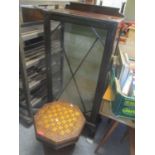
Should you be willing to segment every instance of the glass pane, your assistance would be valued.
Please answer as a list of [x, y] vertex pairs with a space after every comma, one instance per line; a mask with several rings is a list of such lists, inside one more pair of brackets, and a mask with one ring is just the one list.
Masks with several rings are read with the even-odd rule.
[[[100, 66], [104, 49], [103, 45], [105, 41], [106, 34], [106, 30], [96, 29], [96, 31], [100, 36], [102, 39], [102, 41], [97, 40], [92, 49], [88, 54], [88, 52], [90, 48], [95, 41], [96, 40], [96, 36], [94, 32], [92, 31], [91, 27], [81, 26], [67, 23], [66, 25], [65, 23], [64, 41], [64, 45], [65, 51], [67, 58], [64, 56], [63, 70], [63, 84], [62, 88], [65, 88], [63, 93], [61, 94], [59, 99], [61, 99], [66, 100], [78, 105], [81, 109], [83, 111], [85, 110], [84, 109], [81, 102], [80, 96], [81, 94], [81, 96], [85, 106], [86, 110], [87, 111], [91, 111], [97, 83]], [[76, 85], [73, 79], [72, 78], [71, 70], [74, 73], [76, 70], [75, 78], [79, 91], [80, 91], [80, 95], [77, 90]], [[86, 56], [85, 60], [82, 59]], [[77, 70], [78, 66], [80, 68]], [[81, 65], [82, 60], [83, 62]], [[100, 43], [103, 42], [103, 44]], [[69, 60], [69, 65], [68, 63]]]
[[76, 105], [83, 111], [84, 111], [83, 107], [81, 103], [80, 98], [77, 91], [75, 84], [73, 80], [71, 80], [71, 81], [65, 90], [60, 97], [61, 101], [62, 100], [68, 101]]
[[77, 73], [75, 77], [76, 79], [85, 104], [86, 108], [87, 111], [91, 111], [92, 107], [92, 104], [96, 89], [96, 85], [98, 80], [98, 77], [100, 66], [101, 61], [103, 52], [103, 47], [100, 42], [97, 42], [92, 50], [86, 59]]
[[[104, 49], [103, 45], [104, 45], [106, 35], [106, 31], [99, 29], [93, 29], [90, 27], [76, 25], [65, 23], [64, 38], [64, 46], [65, 52], [62, 51], [61, 32], [61, 26], [54, 32], [51, 38], [52, 44], [51, 43], [52, 59], [51, 65], [52, 69], [52, 75], [53, 89], [54, 97], [57, 99], [67, 100], [68, 101], [78, 105], [83, 112], [85, 108], [87, 111], [91, 111], [97, 83], [100, 66], [103, 53]], [[74, 80], [72, 74], [74, 74]], [[99, 37], [97, 40], [97, 35]], [[99, 42], [99, 38], [101, 39]], [[83, 104], [81, 104], [84, 103], [84, 107]]]

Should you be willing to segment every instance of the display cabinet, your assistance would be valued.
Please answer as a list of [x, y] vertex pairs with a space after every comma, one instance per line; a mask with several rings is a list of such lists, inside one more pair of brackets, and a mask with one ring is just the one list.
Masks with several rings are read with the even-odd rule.
[[[46, 59], [48, 94], [48, 101], [59, 100], [66, 100], [74, 104], [78, 105], [85, 115], [87, 119], [87, 123], [95, 125], [99, 110], [102, 98], [106, 87], [107, 82], [107, 75], [110, 64], [111, 58], [115, 51], [116, 46], [117, 46], [120, 28], [120, 25], [124, 17], [119, 13], [117, 8], [113, 8], [77, 3], [71, 3], [64, 9], [58, 9], [50, 11], [45, 9], [43, 10], [44, 16], [44, 27], [45, 45]], [[51, 24], [54, 22], [59, 22], [59, 26], [55, 30], [60, 27], [61, 31], [61, 35], [60, 42], [62, 50], [61, 51], [61, 66], [60, 66], [62, 75], [61, 88], [55, 97], [53, 89], [55, 83], [53, 81], [54, 76], [53, 72], [54, 68], [51, 64], [55, 59], [52, 55], [54, 52], [53, 47], [52, 49], [53, 43], [52, 38], [55, 32], [51, 33]]]

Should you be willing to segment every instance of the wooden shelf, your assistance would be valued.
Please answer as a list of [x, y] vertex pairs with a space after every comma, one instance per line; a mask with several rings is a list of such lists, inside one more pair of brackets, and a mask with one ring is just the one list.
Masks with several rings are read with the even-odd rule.
[[101, 105], [99, 113], [103, 116], [105, 116], [109, 118], [119, 122], [126, 125], [131, 127], [134, 128], [135, 126], [135, 125], [134, 121], [127, 119], [119, 117], [117, 117], [117, 116], [113, 114], [111, 106], [111, 102], [110, 102], [103, 100]]

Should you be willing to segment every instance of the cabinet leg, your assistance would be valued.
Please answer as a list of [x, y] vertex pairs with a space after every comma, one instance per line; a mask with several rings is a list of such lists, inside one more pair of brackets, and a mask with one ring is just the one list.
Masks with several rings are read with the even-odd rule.
[[109, 130], [108, 128], [108, 130], [104, 135], [98, 145], [95, 151], [96, 154], [97, 152], [101, 146], [102, 145], [107, 141], [112, 134], [113, 132], [119, 124], [119, 122], [115, 121], [112, 122], [112, 126], [111, 126]]

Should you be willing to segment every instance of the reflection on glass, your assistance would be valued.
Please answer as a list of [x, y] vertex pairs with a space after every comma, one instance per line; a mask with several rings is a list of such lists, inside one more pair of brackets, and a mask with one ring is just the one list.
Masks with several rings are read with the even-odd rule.
[[[63, 75], [63, 88], [65, 88], [64, 92], [61, 95], [59, 99], [61, 99], [66, 100], [78, 105], [81, 109], [83, 111], [85, 110], [84, 109], [81, 103], [80, 94], [86, 108], [86, 111], [91, 111], [97, 83], [100, 66], [101, 61], [104, 49], [104, 48], [100, 41], [98, 39], [97, 41], [81, 65], [82, 60], [94, 42], [96, 38], [96, 36], [93, 32], [90, 27], [79, 26], [75, 25], [67, 24], [65, 25], [64, 42], [64, 46], [67, 57], [70, 64], [71, 69], [73, 73], [76, 71], [75, 78], [79, 91], [79, 93], [78, 93], [74, 79], [71, 80], [72, 76], [68, 63], [65, 57], [64, 56]], [[101, 36], [102, 42], [106, 41], [103, 38], [105, 38], [106, 32], [102, 30], [97, 30], [98, 34]], [[77, 66], [78, 68], [80, 64], [80, 67], [77, 71]]]

